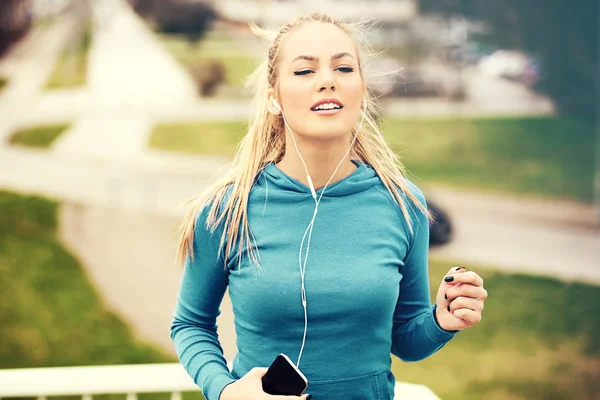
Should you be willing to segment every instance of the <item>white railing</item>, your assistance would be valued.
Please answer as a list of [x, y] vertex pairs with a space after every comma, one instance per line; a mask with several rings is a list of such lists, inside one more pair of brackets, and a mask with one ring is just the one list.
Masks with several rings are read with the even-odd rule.
[[[47, 396], [68, 395], [82, 396], [82, 400], [92, 400], [92, 395], [103, 394], [126, 394], [126, 400], [137, 400], [137, 393], [171, 393], [171, 400], [181, 400], [181, 392], [199, 391], [198, 387], [179, 363], [168, 363], [164, 364], [151, 364], [69, 367], [0, 369], [0, 397], [35, 397], [39, 400], [46, 400]], [[397, 382], [396, 387], [396, 398], [404, 400], [440, 400], [426, 386]]]

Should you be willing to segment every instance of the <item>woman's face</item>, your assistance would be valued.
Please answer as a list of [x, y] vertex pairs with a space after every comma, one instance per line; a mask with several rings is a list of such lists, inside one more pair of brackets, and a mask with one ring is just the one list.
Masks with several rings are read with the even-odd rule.
[[[334, 139], [348, 134], [357, 123], [364, 91], [364, 84], [360, 73], [354, 41], [344, 31], [332, 24], [314, 21], [301, 26], [285, 36], [281, 44], [278, 80], [278, 100], [282, 107], [287, 121], [294, 132], [300, 135], [314, 139]], [[325, 104], [318, 109], [314, 106], [323, 100], [327, 100]], [[333, 103], [336, 108], [331, 109]]]

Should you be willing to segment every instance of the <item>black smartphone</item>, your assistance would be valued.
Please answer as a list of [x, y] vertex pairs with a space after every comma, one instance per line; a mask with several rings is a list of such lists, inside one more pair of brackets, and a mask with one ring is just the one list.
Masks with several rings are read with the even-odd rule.
[[275, 395], [291, 395], [298, 396], [302, 395], [308, 386], [308, 380], [304, 375], [284, 353], [280, 353], [275, 359], [262, 378], [263, 391], [268, 394]]

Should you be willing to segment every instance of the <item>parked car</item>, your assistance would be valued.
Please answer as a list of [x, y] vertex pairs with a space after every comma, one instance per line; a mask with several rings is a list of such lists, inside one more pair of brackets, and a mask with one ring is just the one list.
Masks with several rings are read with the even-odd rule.
[[429, 211], [433, 214], [435, 220], [430, 223], [430, 246], [436, 246], [446, 244], [452, 239], [453, 231], [453, 227], [449, 215], [434, 201], [428, 198], [427, 203]]

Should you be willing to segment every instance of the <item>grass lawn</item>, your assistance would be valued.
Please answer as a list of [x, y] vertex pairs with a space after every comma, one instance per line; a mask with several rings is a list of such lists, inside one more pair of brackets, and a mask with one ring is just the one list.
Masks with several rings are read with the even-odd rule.
[[[383, 132], [393, 149], [399, 154], [416, 182], [486, 191], [570, 198], [588, 202], [593, 201], [594, 141], [594, 126], [588, 123], [557, 117], [533, 117], [529, 118], [409, 119], [386, 119], [383, 123]], [[224, 121], [188, 124], [164, 124], [156, 126], [150, 141], [150, 147], [179, 152], [233, 156], [238, 142], [244, 133], [245, 123]]]
[[184, 66], [189, 69], [195, 65], [204, 63], [213, 60], [222, 62], [226, 70], [225, 77], [227, 84], [241, 88], [246, 78], [257, 66], [259, 61], [248, 53], [241, 44], [238, 43], [217, 31], [211, 31], [205, 37], [192, 44], [182, 37], [173, 35], [157, 34], [158, 39], [173, 56]]
[[[0, 368], [13, 368], [177, 362], [177, 360], [136, 339], [127, 325], [114, 314], [106, 309], [88, 280], [79, 263], [62, 245], [56, 237], [58, 203], [41, 198], [17, 195], [9, 192], [0, 191], [0, 288], [3, 300], [0, 304]], [[140, 395], [141, 400], [168, 400], [168, 394]], [[199, 393], [186, 393], [183, 400], [203, 398]], [[124, 396], [103, 396], [94, 399], [124, 400]]]
[[46, 89], [69, 88], [84, 86], [86, 83], [88, 53], [91, 46], [92, 36], [91, 26], [89, 22], [84, 28], [77, 42], [73, 44], [73, 47], [68, 48], [61, 54], [49, 79], [45, 87]]
[[[503, 273], [481, 267], [462, 264], [468, 268], [476, 270], [485, 280], [490, 296], [486, 303], [483, 322], [475, 328], [461, 332], [444, 348], [429, 358], [417, 363], [403, 363], [393, 356], [393, 370], [398, 380], [426, 384], [444, 400], [591, 399], [600, 391], [600, 307], [600, 287], [564, 283], [553, 279]], [[135, 339], [126, 324], [103, 306], [77, 260], [64, 248], [55, 236], [58, 203], [39, 198], [0, 192], [0, 278], [0, 288], [6, 301], [0, 303], [0, 368], [174, 362], [178, 361]], [[456, 264], [431, 259], [432, 296], [447, 270]], [[168, 400], [168, 394], [140, 396], [141, 400]], [[123, 400], [125, 396], [95, 396], [95, 400]], [[184, 393], [184, 400], [200, 399], [199, 393]]]
[[466, 264], [455, 264], [432, 259], [430, 276], [433, 297], [443, 277], [452, 266], [461, 265], [478, 272], [484, 279], [489, 295], [483, 314], [483, 320], [479, 325], [461, 332], [445, 347], [430, 357], [417, 363], [404, 363], [393, 356], [393, 370], [397, 380], [428, 385], [442, 400], [522, 400], [541, 399], [547, 400], [596, 399], [600, 389], [600, 287], [564, 283], [550, 278], [504, 273], [490, 269]]
[[234, 155], [237, 144], [244, 134], [247, 127], [246, 122], [234, 121], [217, 121], [213, 122], [169, 124], [160, 124], [155, 127], [151, 135], [149, 142], [150, 147], [163, 150], [195, 154], [215, 155], [229, 157]]
[[58, 124], [52, 125], [31, 127], [19, 130], [13, 133], [10, 138], [9, 143], [16, 145], [39, 148], [49, 148], [52, 143], [67, 129], [70, 127], [70, 124]]

